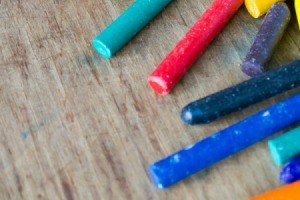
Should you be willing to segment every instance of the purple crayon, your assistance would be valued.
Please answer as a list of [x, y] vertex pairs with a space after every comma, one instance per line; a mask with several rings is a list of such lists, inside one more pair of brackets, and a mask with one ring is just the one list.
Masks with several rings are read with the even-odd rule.
[[267, 14], [264, 20], [248, 53], [245, 60], [242, 64], [242, 71], [249, 76], [253, 77], [262, 74], [265, 70], [264, 66], [269, 60], [275, 48], [281, 39], [289, 23], [291, 16], [290, 11], [288, 7], [285, 3], [275, 3], [271, 8]]
[[287, 184], [292, 183], [296, 181], [300, 180], [300, 156], [298, 156], [285, 165], [280, 174], [280, 176], [279, 178], [282, 182]]

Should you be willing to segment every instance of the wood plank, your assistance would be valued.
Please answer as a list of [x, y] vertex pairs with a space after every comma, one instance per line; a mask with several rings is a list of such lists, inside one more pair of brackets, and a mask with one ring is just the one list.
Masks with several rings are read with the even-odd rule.
[[[222, 33], [205, 52], [170, 95], [162, 97], [156, 96], [147, 85], [147, 76], [199, 17], [212, 1], [176, 0], [168, 7], [110, 61], [97, 56], [89, 41], [131, 4], [133, 0], [114, 1], [106, 0], [55, 0], [51, 1], [41, 0], [0, 0], [0, 132], [0, 168], [2, 175], [0, 182], [0, 199], [204, 199], [245, 199], [281, 185], [276, 178], [280, 169], [273, 164], [267, 150], [265, 141], [205, 171], [200, 173], [165, 191], [158, 191], [150, 182], [146, 169], [149, 164], [250, 114], [300, 90], [295, 90], [231, 115], [208, 125], [191, 127], [182, 123], [179, 117], [180, 109], [191, 101], [247, 79], [240, 70], [240, 64], [246, 53], [261, 22], [261, 19], [252, 19], [243, 7]], [[300, 36], [294, 12], [293, 19], [289, 28], [269, 65], [272, 68], [298, 58], [300, 54]]]

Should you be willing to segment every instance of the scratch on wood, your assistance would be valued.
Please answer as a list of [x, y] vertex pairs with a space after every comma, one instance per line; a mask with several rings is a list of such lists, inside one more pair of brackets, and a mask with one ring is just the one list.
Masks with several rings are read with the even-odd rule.
[[114, 160], [114, 157], [116, 156], [113, 155], [105, 143], [102, 143], [101, 147], [102, 147], [103, 152], [106, 159], [110, 165], [114, 175], [116, 179], [119, 186], [120, 190], [122, 190], [127, 198], [130, 199], [131, 195], [130, 191], [126, 178], [125, 178], [123, 169], [120, 163], [117, 163], [120, 161]]
[[123, 114], [123, 113], [127, 111], [122, 109], [121, 109], [114, 95], [112, 95], [113, 101], [116, 106], [119, 113]]
[[97, 70], [98, 69], [94, 69], [93, 67], [92, 72], [92, 73], [98, 84], [101, 85], [101, 80], [100, 82], [99, 74]]
[[20, 179], [19, 175], [17, 173], [14, 174], [15, 176], [16, 181], [17, 185], [18, 191], [21, 195], [23, 191], [23, 189]]

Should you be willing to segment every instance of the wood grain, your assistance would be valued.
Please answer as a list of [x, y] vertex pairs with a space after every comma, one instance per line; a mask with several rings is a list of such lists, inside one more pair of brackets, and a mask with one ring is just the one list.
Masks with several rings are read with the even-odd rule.
[[[147, 85], [147, 76], [210, 4], [213, 0], [176, 0], [119, 53], [112, 60], [106, 60], [97, 55], [91, 46], [90, 41], [126, 8], [131, 4], [132, 0], [115, 1], [107, 0], [25, 0], [0, 0], [0, 143], [0, 199], [173, 199], [232, 200], [245, 199], [281, 185], [276, 178], [279, 170], [271, 161], [265, 142], [259, 144], [207, 170], [196, 175], [165, 191], [158, 191], [150, 182], [146, 169], [149, 164], [173, 152], [289, 95], [285, 94], [246, 109], [217, 121], [209, 125], [189, 127], [180, 121], [179, 114], [181, 108], [191, 101], [247, 79], [240, 71], [240, 65], [261, 22], [250, 17], [243, 7], [222, 33], [213, 43], [170, 95], [162, 97], [156, 96]], [[269, 65], [271, 68], [299, 58], [300, 34], [294, 14], [289, 28]]]

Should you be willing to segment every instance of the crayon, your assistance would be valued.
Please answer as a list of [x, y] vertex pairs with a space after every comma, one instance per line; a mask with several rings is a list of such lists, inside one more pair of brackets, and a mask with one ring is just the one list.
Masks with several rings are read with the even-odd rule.
[[282, 180], [280, 181], [286, 184], [289, 184], [300, 180], [300, 156], [298, 156], [290, 161], [290, 162], [285, 165], [280, 174], [280, 175], [279, 179]]
[[[289, 161], [291, 159], [299, 154], [300, 154], [300, 127], [297, 128], [292, 130], [286, 133], [268, 141], [268, 144], [271, 155], [274, 161], [277, 165], [282, 165]], [[295, 106], [294, 109], [299, 110], [300, 110], [300, 107]]]
[[164, 189], [208, 167], [221, 161], [226, 158], [231, 156], [261, 141], [275, 133], [295, 123], [300, 120], [300, 109], [294, 109], [300, 107], [300, 93], [259, 112], [229, 127], [193, 144], [149, 166], [149, 173], [154, 184], [160, 189]]
[[290, 21], [291, 15], [290, 11], [288, 7], [285, 3], [275, 3], [268, 12], [260, 28], [250, 49], [246, 56], [246, 57], [242, 65], [242, 71], [249, 76], [253, 77], [261, 74], [265, 72], [265, 66], [271, 57], [275, 49], [282, 37]]
[[300, 28], [300, 0], [295, 0], [295, 7], [298, 21], [298, 22]]
[[151, 74], [148, 79], [148, 82], [151, 87], [156, 93], [161, 95], [169, 93], [170, 91], [177, 83], [205, 49], [213, 40], [219, 33], [237, 11], [242, 4], [243, 4], [244, 0], [214, 0], [213, 4], [205, 12], [192, 28], [191, 28], [180, 42], [176, 46], [159, 65]]
[[252, 200], [300, 200], [300, 181], [299, 181], [292, 184], [287, 185], [272, 191], [261, 195], [257, 197], [249, 199]]
[[282, 2], [286, 0], [245, 0], [245, 5], [250, 15], [254, 17], [255, 18], [257, 18], [267, 13], [267, 12], [271, 7], [274, 4], [278, 2]]
[[252, 78], [248, 80], [201, 99], [191, 103], [184, 108], [181, 113], [181, 119], [185, 122], [192, 125], [197, 124], [208, 123], [221, 117], [249, 106], [289, 90], [300, 86], [300, 60], [297, 60], [268, 72], [260, 76]]
[[111, 24], [101, 33], [93, 40], [93, 45], [97, 52], [106, 58], [110, 58], [126, 44], [144, 27], [158, 14], [173, 0], [136, 0], [130, 7]]

